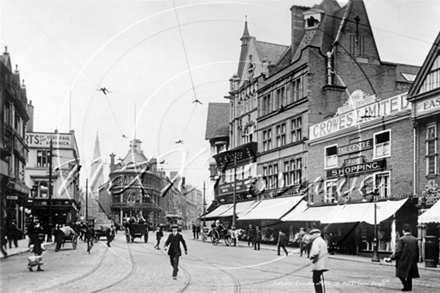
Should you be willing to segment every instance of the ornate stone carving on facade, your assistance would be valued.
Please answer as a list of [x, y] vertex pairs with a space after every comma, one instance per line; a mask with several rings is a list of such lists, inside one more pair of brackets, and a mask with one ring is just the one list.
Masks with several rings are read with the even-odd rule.
[[425, 186], [425, 190], [422, 192], [422, 196], [418, 198], [419, 204], [426, 204], [431, 205], [436, 203], [440, 198], [440, 190], [438, 184], [433, 180], [428, 180], [428, 181]]

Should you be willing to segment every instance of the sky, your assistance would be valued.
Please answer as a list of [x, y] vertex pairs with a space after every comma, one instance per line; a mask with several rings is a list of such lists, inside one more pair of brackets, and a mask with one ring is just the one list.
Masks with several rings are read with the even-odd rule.
[[[106, 179], [109, 172], [108, 165], [111, 152], [118, 158], [124, 158], [128, 152], [130, 140], [135, 137], [142, 141], [142, 149], [147, 157], [155, 157], [166, 162], [158, 167], [168, 172], [176, 170], [186, 177], [186, 182], [202, 190], [205, 181], [207, 202], [213, 198], [208, 168], [209, 144], [205, 137], [208, 103], [226, 103], [224, 96], [228, 95], [229, 80], [237, 70], [245, 19], [248, 23], [249, 33], [260, 41], [290, 45], [290, 10], [291, 5], [312, 6], [320, 0], [264, 1], [205, 1], [67, 0], [13, 0], [0, 0], [0, 47], [3, 52], [6, 45], [14, 68], [17, 63], [21, 78], [25, 81], [28, 99], [34, 106], [34, 131], [51, 132], [55, 130], [64, 133], [74, 129], [82, 164], [81, 184], [85, 186], [85, 179], [89, 177], [96, 136], [98, 134]], [[421, 66], [440, 29], [440, 2], [435, 0], [364, 0], [382, 61], [401, 63]], [[110, 91], [106, 96], [99, 89], [104, 87]], [[339, 1], [342, 7], [347, 1]], [[192, 103], [196, 99], [203, 104]], [[183, 144], [175, 144], [179, 140], [183, 140]]]

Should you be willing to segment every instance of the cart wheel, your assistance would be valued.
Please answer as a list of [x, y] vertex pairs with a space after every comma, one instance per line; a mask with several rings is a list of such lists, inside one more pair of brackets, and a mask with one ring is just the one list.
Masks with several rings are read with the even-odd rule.
[[219, 232], [215, 230], [212, 233], [212, 244], [216, 246], [218, 245], [220, 238]]
[[72, 239], [72, 244], [74, 251], [77, 247], [77, 236], [74, 236]]
[[149, 239], [148, 234], [148, 232], [144, 234], [144, 242], [147, 243], [148, 241], [148, 237]]

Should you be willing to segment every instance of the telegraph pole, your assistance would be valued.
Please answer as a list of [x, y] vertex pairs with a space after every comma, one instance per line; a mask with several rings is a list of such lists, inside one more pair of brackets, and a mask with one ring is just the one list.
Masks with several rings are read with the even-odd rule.
[[85, 216], [87, 225], [88, 223], [88, 179], [86, 179], [86, 199], [85, 197], [86, 201], [86, 213]]
[[52, 170], [53, 148], [53, 142], [51, 137], [49, 147], [49, 184], [48, 188], [49, 196], [49, 220], [48, 224], [49, 226], [50, 232], [48, 235], [48, 242], [52, 242], [52, 227], [53, 223], [52, 214], [52, 195], [53, 191], [52, 186]]
[[235, 229], [236, 227], [236, 179], [237, 165], [236, 158], [237, 154], [235, 151], [234, 156], [234, 184], [233, 201], [233, 212], [232, 225]]

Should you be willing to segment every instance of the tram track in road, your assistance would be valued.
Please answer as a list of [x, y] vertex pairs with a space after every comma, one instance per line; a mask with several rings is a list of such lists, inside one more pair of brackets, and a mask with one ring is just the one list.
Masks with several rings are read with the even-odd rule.
[[102, 264], [104, 260], [108, 250], [105, 250], [98, 262], [97, 265], [87, 272], [77, 277], [62, 282], [50, 287], [37, 290], [34, 292], [42, 292], [46, 291], [53, 292], [53, 290], [58, 289], [64, 286], [68, 285], [86, 278], [92, 274], [97, 271]]
[[[182, 286], [178, 289], [177, 293], [181, 293], [186, 291], [191, 283], [191, 276], [189, 272], [182, 266], [180, 265], [178, 270], [184, 272], [185, 276], [185, 280]], [[139, 253], [152, 254], [154, 253], [147, 251], [148, 248], [144, 245], [140, 245], [140, 243], [136, 243], [142, 248], [142, 252], [141, 250], [133, 250]], [[166, 255], [164, 251], [160, 249], [160, 253], [164, 255]]]
[[[215, 265], [209, 262], [194, 255], [192, 255], [193, 258], [210, 265], [211, 266], [217, 270], [218, 270], [230, 277], [233, 281], [234, 283], [233, 288], [233, 292], [235, 293], [239, 293], [241, 292], [241, 288], [242, 286], [239, 280], [231, 273], [224, 269], [219, 268]], [[179, 291], [179, 293], [182, 292], [184, 291]]]
[[103, 291], [110, 288], [122, 283], [127, 280], [132, 276], [134, 275], [137, 269], [137, 264], [135, 260], [135, 258], [131, 249], [129, 245], [128, 246], [127, 244], [131, 262], [131, 269], [129, 273], [121, 279], [111, 284], [96, 290], [93, 290], [92, 293], [99, 292]]
[[181, 288], [177, 291], [177, 293], [181, 293], [187, 290], [188, 287], [191, 283], [191, 275], [189, 273], [184, 267], [180, 266], [181, 270], [184, 272], [186, 276], [185, 281]]

